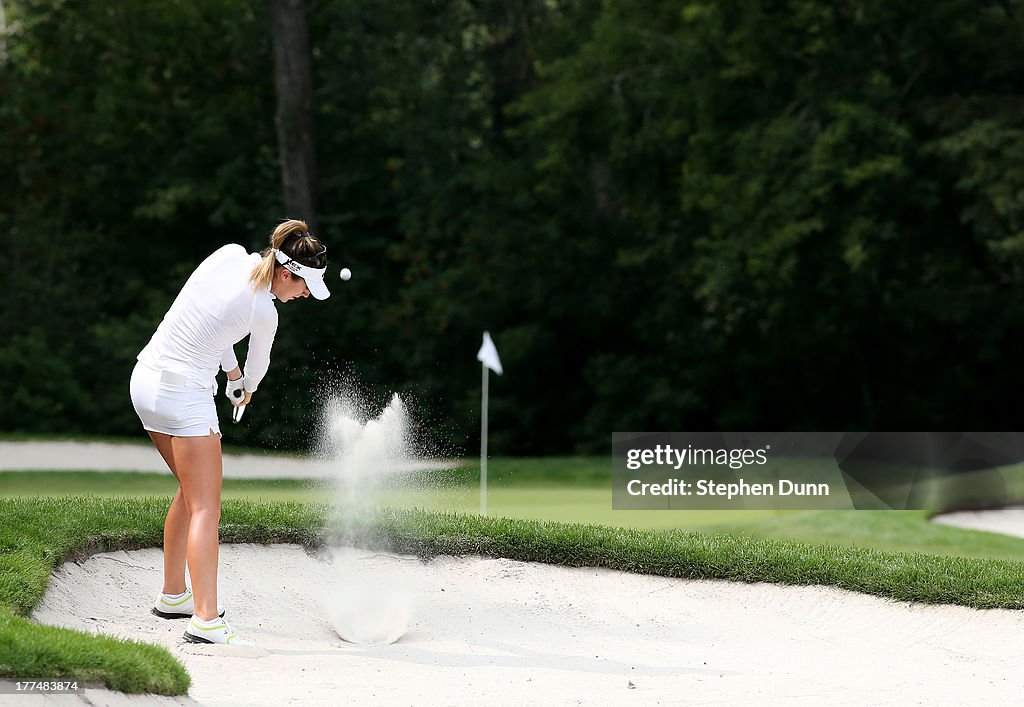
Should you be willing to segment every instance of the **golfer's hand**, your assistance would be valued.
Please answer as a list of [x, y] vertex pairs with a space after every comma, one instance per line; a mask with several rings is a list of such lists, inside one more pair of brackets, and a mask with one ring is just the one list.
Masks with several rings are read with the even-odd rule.
[[252, 397], [252, 393], [243, 389], [243, 398], [238, 402], [233, 402], [234, 406], [248, 405]]
[[233, 405], [237, 406], [246, 403], [248, 399], [244, 396], [251, 395], [243, 387], [244, 376], [241, 376], [235, 380], [228, 379], [225, 389], [225, 395]]

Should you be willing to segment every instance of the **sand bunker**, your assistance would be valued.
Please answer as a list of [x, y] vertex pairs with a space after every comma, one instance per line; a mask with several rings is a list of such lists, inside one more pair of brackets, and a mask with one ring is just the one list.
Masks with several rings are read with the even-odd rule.
[[933, 518], [931, 522], [975, 530], [986, 531], [1018, 537], [1024, 537], [1024, 507], [1008, 507], [1007, 508], [981, 511], [960, 511], [940, 514]]
[[[194, 679], [190, 697], [201, 703], [261, 705], [350, 703], [399, 704], [552, 703], [822, 704], [907, 703], [1005, 703], [1019, 696], [1019, 671], [1024, 650], [1024, 612], [903, 604], [829, 588], [678, 580], [593, 569], [576, 569], [495, 559], [442, 557], [426, 563], [415, 558], [347, 549], [311, 556], [298, 546], [222, 545], [220, 591], [231, 621], [259, 650], [190, 645], [181, 640], [185, 622], [156, 619], [147, 612], [161, 579], [160, 549], [99, 554], [79, 564], [67, 563], [57, 572], [33, 617], [42, 622], [163, 644], [182, 660]], [[322, 593], [335, 583], [340, 564], [402, 591], [410, 598], [407, 632], [394, 644], [366, 646], [341, 641], [330, 622]]]

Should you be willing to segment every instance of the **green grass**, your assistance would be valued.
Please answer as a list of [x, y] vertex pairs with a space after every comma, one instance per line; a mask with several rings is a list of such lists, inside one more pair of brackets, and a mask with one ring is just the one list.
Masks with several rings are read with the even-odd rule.
[[[513, 457], [488, 459], [488, 485], [499, 488], [504, 487], [550, 485], [571, 487], [580, 486], [593, 486], [610, 487], [611, 463], [609, 458], [601, 456], [571, 456], [567, 457]], [[480, 478], [479, 459], [469, 459], [462, 466], [436, 473], [434, 478], [456, 484], [477, 486]]]
[[0, 608], [0, 676], [31, 678], [40, 677], [67, 678], [88, 683], [100, 683], [112, 689], [129, 693], [143, 692], [167, 695], [186, 694], [191, 680], [183, 667], [162, 647], [138, 641], [128, 641], [101, 636], [93, 637], [83, 633], [34, 623]]
[[[927, 523], [927, 511], [614, 511], [611, 507], [611, 490], [592, 462], [581, 461], [567, 474], [568, 482], [558, 482], [556, 460], [511, 460], [497, 463], [499, 480], [489, 486], [488, 513], [495, 517], [603, 525], [654, 530], [706, 530], [755, 538], [771, 538], [818, 544], [823, 543], [883, 550], [920, 552], [939, 555], [1024, 561], [1024, 539]], [[177, 487], [172, 475], [123, 472], [0, 472], [0, 498], [28, 496], [171, 497]], [[479, 508], [479, 491], [468, 478], [473, 469], [446, 472], [432, 481], [443, 486], [383, 490], [368, 500], [388, 508], [417, 508], [434, 512], [475, 514]], [[332, 500], [334, 493], [325, 483], [299, 480], [226, 480], [224, 484], [224, 498], [266, 502], [288, 501], [320, 504]], [[453, 477], [460, 474], [465, 482]]]
[[[77, 471], [0, 471], [0, 498], [31, 496], [69, 496], [132, 497], [173, 496], [179, 486], [171, 473], [103, 472]], [[322, 483], [295, 479], [224, 479], [222, 498], [274, 501], [322, 502], [326, 499]]]
[[708, 527], [707, 531], [754, 538], [768, 538], [814, 544], [825, 543], [895, 552], [913, 552], [954, 557], [1007, 560], [1024, 562], [1024, 539], [995, 533], [963, 529], [929, 522], [932, 511], [802, 511], [763, 519], [721, 523]]
[[[704, 511], [682, 512], [617, 511], [611, 509], [611, 492], [606, 483], [583, 485], [575, 481], [563, 482], [534, 475], [526, 478], [510, 477], [490, 485], [488, 496], [488, 514], [513, 518], [601, 524], [654, 529], [692, 528], [733, 522], [738, 523], [777, 516], [785, 511]], [[177, 490], [177, 481], [168, 473], [61, 471], [0, 472], [0, 498], [47, 495], [54, 496], [86, 495], [104, 497], [122, 497], [171, 496]], [[447, 476], [442, 480], [435, 478], [426, 487], [383, 490], [372, 497], [373, 502], [390, 507], [416, 507], [435, 511], [474, 513], [479, 510], [479, 490], [477, 486], [453, 482]], [[322, 503], [331, 499], [333, 492], [324, 482], [291, 479], [255, 480], [224, 479], [223, 498], [228, 499]]]
[[[742, 532], [708, 533], [630, 529], [407, 510], [385, 509], [376, 513], [364, 511], [346, 518], [362, 546], [423, 556], [472, 554], [573, 566], [601, 567], [673, 577], [833, 586], [899, 600], [957, 604], [980, 608], [1024, 608], [1024, 564], [1014, 561], [939, 556], [913, 552], [890, 552], [818, 542], [813, 544], [753, 536]], [[181, 665], [163, 648], [38, 625], [25, 618], [41, 599], [53, 570], [63, 561], [102, 551], [159, 546], [168, 498], [24, 497], [0, 500], [0, 677], [62, 677], [97, 682], [125, 692], [186, 693], [190, 680]], [[289, 542], [314, 547], [333, 536], [326, 505], [225, 500], [220, 538], [225, 542]], [[886, 529], [887, 542], [899, 543], [901, 535], [925, 529], [922, 516], [901, 515], [902, 530], [870, 523], [865, 533]], [[983, 534], [951, 528], [936, 528], [937, 533], [950, 532], [950, 543], [965, 542]], [[809, 516], [798, 528], [810, 534], [826, 522]], [[840, 521], [834, 533], [850, 529]]]
[[[539, 482], [534, 486], [522, 481], [522, 485], [489, 485], [487, 500], [488, 514], [493, 516], [574, 523], [584, 523], [647, 529], [689, 529], [721, 524], [743, 522], [776, 517], [789, 511], [613, 511], [611, 489], [605, 484], [598, 486], [560, 486], [550, 482]], [[381, 505], [398, 508], [419, 508], [441, 512], [478, 513], [480, 505], [478, 486], [453, 487], [383, 491], [373, 499]]]

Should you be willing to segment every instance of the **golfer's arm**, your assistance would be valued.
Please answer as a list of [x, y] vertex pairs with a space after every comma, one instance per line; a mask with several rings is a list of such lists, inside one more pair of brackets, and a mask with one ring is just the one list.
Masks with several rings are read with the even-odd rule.
[[241, 375], [241, 371], [233, 347], [229, 346], [222, 354], [220, 363], [222, 370], [224, 370], [230, 380], [237, 380]]
[[277, 325], [276, 317], [272, 320], [267, 320], [252, 328], [249, 339], [248, 352], [246, 358], [244, 390], [251, 393], [256, 392], [257, 387], [269, 368], [271, 350], [276, 333]]

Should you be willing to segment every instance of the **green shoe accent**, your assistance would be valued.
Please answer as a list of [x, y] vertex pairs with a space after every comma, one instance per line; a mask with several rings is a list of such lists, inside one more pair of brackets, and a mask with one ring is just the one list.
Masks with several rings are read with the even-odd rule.
[[206, 628], [208, 627], [203, 627], [198, 625], [193, 621], [189, 623], [191, 623], [191, 627], [195, 629], [208, 631], [219, 630], [226, 627], [223, 625], [219, 625], [212, 627]]
[[167, 606], [174, 607], [179, 606], [193, 598], [191, 592], [186, 592], [184, 598], [179, 601], [175, 602], [170, 602], [165, 599], [163, 594], [161, 596], [161, 603]]

